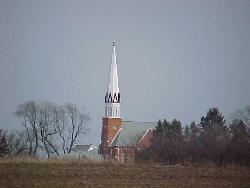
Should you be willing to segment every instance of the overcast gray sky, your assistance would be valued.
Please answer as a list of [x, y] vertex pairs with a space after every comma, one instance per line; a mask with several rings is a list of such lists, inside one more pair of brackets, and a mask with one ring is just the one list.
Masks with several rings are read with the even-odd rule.
[[171, 1], [165, 0], [108, 1], [80, 0], [0, 0], [0, 127], [11, 129], [21, 127], [13, 114], [17, 105], [28, 100], [43, 101], [51, 101], [60, 104], [67, 102], [74, 103], [81, 107], [85, 106], [90, 113], [91, 119], [89, 126], [93, 132], [86, 138], [81, 138], [79, 142], [99, 144], [101, 128], [101, 120], [104, 110], [104, 95], [107, 87], [113, 40], [117, 40], [117, 57], [119, 80], [121, 95], [121, 111], [123, 119], [139, 121], [154, 121], [165, 118], [169, 120], [176, 118], [182, 121], [184, 125], [194, 120], [198, 122], [210, 107], [218, 107], [226, 117], [235, 110], [250, 104], [250, 85], [249, 81], [250, 63], [250, 0], [188, 0]]

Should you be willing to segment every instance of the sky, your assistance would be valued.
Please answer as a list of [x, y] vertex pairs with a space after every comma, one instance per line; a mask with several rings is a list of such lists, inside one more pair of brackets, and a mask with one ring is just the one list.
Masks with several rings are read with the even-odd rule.
[[116, 46], [119, 84], [121, 95], [121, 112], [123, 120], [140, 121], [157, 121], [161, 119], [171, 120], [176, 118], [182, 122], [183, 126], [193, 121], [199, 122], [201, 117], [205, 115], [209, 108], [217, 106], [227, 120], [231, 113], [250, 104], [250, 0], [161, 0], [112, 0], [99, 1], [93, 0], [45, 0], [41, 1], [33, 0], [0, 0], [0, 127], [11, 130], [22, 128], [14, 114], [17, 105], [30, 100], [38, 102], [49, 101], [61, 104], [68, 102], [73, 103], [89, 112], [91, 119], [88, 125], [92, 132], [86, 137], [82, 137], [78, 140], [79, 144], [100, 144], [101, 124], [101, 119], [104, 113], [104, 98], [108, 83], [109, 70], [111, 61], [112, 41], [116, 40]]

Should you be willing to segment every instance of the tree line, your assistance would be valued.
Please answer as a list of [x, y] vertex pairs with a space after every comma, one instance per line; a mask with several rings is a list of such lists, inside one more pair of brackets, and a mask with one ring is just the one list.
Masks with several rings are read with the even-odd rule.
[[73, 150], [74, 145], [76, 141], [81, 135], [85, 135], [89, 132], [88, 123], [90, 119], [89, 114], [82, 110], [81, 110], [74, 104], [67, 103], [63, 105], [59, 105], [54, 103], [48, 102], [37, 103], [33, 101], [29, 101], [19, 105], [15, 112], [15, 116], [17, 117], [22, 128], [20, 131], [15, 131], [9, 132], [1, 130], [0, 133], [0, 157], [6, 155], [14, 156], [22, 154], [27, 154], [31, 156], [36, 156], [39, 151], [45, 152], [48, 158], [52, 155], [57, 155], [69, 153]]
[[206, 115], [202, 117], [198, 125], [194, 122], [184, 128], [182, 127], [181, 122], [175, 119], [171, 122], [164, 120], [158, 122], [156, 127], [153, 131], [153, 135], [151, 141], [151, 146], [141, 151], [136, 154], [136, 160], [141, 161], [152, 161], [165, 162], [173, 164], [182, 163], [211, 163], [221, 165], [235, 163], [243, 165], [250, 165], [250, 106], [243, 110], [239, 110], [234, 113], [232, 122], [227, 124], [223, 116], [216, 107], [209, 109]]

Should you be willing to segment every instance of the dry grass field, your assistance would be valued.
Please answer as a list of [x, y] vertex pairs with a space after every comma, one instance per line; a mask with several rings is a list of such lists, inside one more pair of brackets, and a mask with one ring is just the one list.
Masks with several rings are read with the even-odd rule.
[[54, 187], [52, 188], [60, 187], [130, 187], [200, 187], [204, 188], [209, 187], [224, 187], [229, 188], [243, 187], [250, 188], [250, 168], [242, 167], [236, 165], [223, 167], [209, 166], [182, 166], [178, 165], [172, 166], [149, 164], [136, 164], [124, 165], [112, 163], [108, 163], [79, 161], [65, 161], [55, 160], [51, 161], [23, 160], [17, 160], [13, 161], [0, 161], [0, 188], [11, 187], [47, 187]]

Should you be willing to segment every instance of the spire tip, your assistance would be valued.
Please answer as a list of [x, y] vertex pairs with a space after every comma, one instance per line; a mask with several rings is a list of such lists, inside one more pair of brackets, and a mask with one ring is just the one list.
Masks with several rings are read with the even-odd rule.
[[113, 46], [115, 46], [115, 41], [113, 41]]

